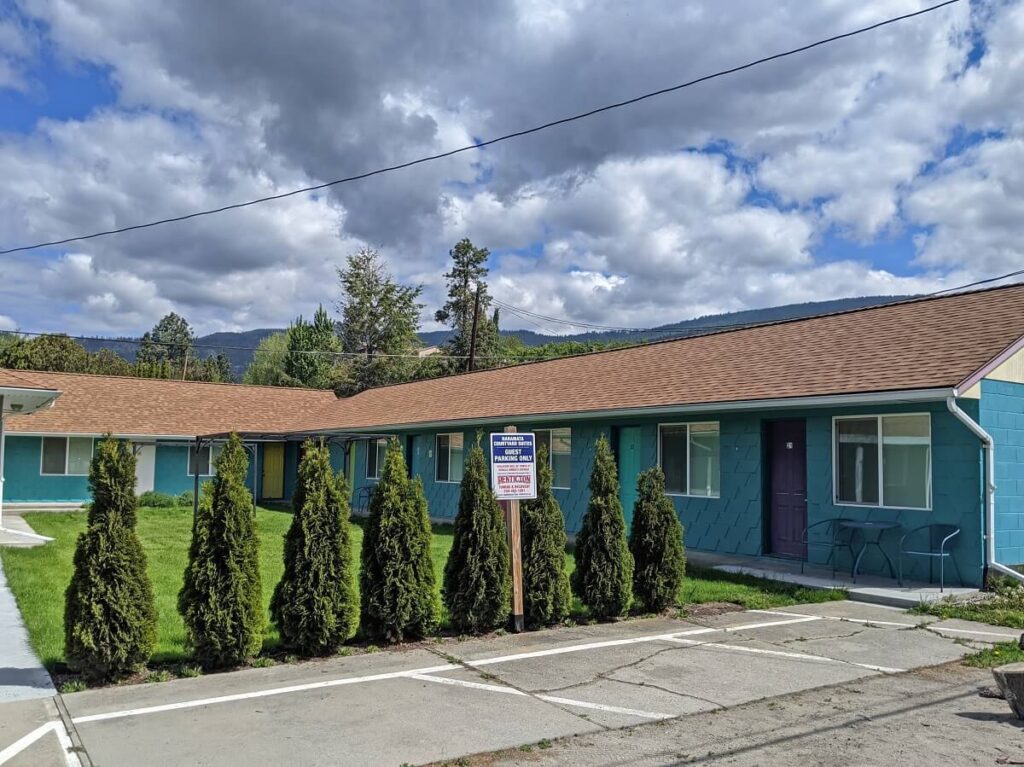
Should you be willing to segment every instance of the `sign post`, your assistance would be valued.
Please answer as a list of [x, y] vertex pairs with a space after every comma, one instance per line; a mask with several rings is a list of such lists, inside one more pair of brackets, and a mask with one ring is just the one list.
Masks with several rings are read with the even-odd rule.
[[491, 433], [490, 438], [492, 477], [492, 487], [504, 511], [511, 560], [513, 628], [517, 633], [524, 630], [523, 580], [519, 500], [536, 499], [536, 464], [535, 437], [533, 433], [517, 433], [515, 426], [506, 426], [503, 433]]

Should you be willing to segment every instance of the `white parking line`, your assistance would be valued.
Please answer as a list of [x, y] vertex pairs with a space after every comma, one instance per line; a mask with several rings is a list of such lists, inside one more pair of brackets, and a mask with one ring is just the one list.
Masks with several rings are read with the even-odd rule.
[[410, 678], [423, 681], [461, 687], [483, 691], [533, 698], [551, 703], [574, 707], [597, 710], [643, 718], [659, 720], [672, 718], [676, 715], [645, 711], [549, 695], [528, 693], [511, 687], [495, 685], [445, 677], [424, 675], [415, 675]]
[[765, 649], [731, 644], [674, 638], [667, 641], [670, 641], [691, 646], [699, 646], [704, 648], [729, 650], [808, 661], [853, 666], [883, 673], [903, 673], [905, 669], [892, 668], [837, 659], [825, 656]]
[[14, 757], [52, 731], [55, 735], [61, 747], [67, 767], [81, 767], [81, 763], [62, 721], [51, 721], [37, 728], [4, 749], [0, 753], [0, 765], [4, 765]]
[[350, 677], [255, 691], [139, 708], [74, 717], [71, 722], [78, 724], [110, 720], [156, 713], [279, 695], [296, 692], [407, 677], [422, 674], [434, 673], [458, 669], [460, 666], [452, 664], [443, 665], [357, 677]]
[[588, 709], [598, 710], [613, 713], [621, 714], [643, 718], [661, 720], [673, 718], [677, 715], [643, 711], [633, 709], [558, 697], [538, 694], [536, 697], [547, 702]]
[[970, 635], [999, 637], [1009, 640], [1019, 639], [1020, 634], [1012, 634], [971, 629], [962, 629], [944, 626], [934, 623], [913, 623], [886, 621], [838, 616], [811, 616], [785, 611], [757, 610], [748, 611], [764, 614], [784, 616], [816, 617], [821, 619], [870, 625], [890, 626], [905, 628], [916, 628], [923, 625], [929, 630], [939, 632], [945, 632]]

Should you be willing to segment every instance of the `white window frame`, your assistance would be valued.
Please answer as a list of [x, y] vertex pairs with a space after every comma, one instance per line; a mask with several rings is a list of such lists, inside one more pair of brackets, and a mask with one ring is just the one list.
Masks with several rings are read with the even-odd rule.
[[[572, 431], [571, 427], [554, 427], [550, 428], [535, 429], [534, 432], [548, 432], [550, 435], [557, 431], [561, 431], [568, 432], [570, 443], [570, 466], [571, 464], [571, 457]], [[552, 480], [554, 480], [554, 470], [553, 451], [549, 449], [548, 457], [549, 459], [549, 467], [552, 472]], [[572, 489], [570, 485], [562, 486], [552, 483], [552, 489], [568, 490]], [[549, 446], [551, 443], [551, 438], [549, 435]]]
[[719, 446], [719, 493], [714, 495], [697, 495], [690, 493], [691, 482], [690, 471], [690, 426], [715, 426], [721, 440], [721, 426], [719, 421], [694, 421], [685, 422], [659, 423], [657, 437], [657, 461], [660, 469], [662, 465], [662, 427], [678, 427], [685, 426], [687, 430], [686, 440], [687, 452], [685, 463], [686, 467], [686, 492], [669, 492], [666, 488], [666, 495], [673, 497], [695, 498], [702, 499], [721, 499], [721, 442]]
[[[442, 432], [435, 434], [434, 457], [434, 482], [440, 484], [461, 484], [462, 479], [456, 480], [450, 479], [451, 475], [451, 436], [459, 436], [463, 438], [462, 456], [462, 460], [465, 461], [465, 436], [463, 432]], [[438, 468], [437, 456], [440, 454], [439, 441], [441, 437], [449, 437], [448, 456], [448, 480], [441, 480], [437, 478]], [[464, 465], [463, 468], [463, 475], [464, 477]]]
[[[933, 511], [934, 502], [933, 497], [933, 468], [934, 452], [932, 438], [932, 414], [928, 412], [873, 414], [833, 416], [832, 421], [832, 473], [833, 505], [838, 506], [864, 508], [878, 508], [928, 512]], [[926, 492], [928, 501], [927, 507], [885, 505], [884, 490], [884, 461], [883, 418], [927, 417], [928, 433], [929, 461]], [[878, 440], [878, 503], [859, 503], [851, 501], [843, 501], [838, 498], [838, 457], [837, 422], [847, 420], [867, 420], [876, 419], [876, 432]]]
[[[69, 473], [70, 449], [70, 439], [87, 439], [91, 441], [91, 456], [95, 456], [95, 447], [96, 441], [95, 437], [81, 436], [47, 436], [40, 437], [40, 476], [56, 477], [63, 476], [68, 476], [77, 477], [88, 476], [88, 472], [82, 473]], [[43, 470], [44, 463], [43, 459], [45, 448], [45, 441], [48, 439], [63, 439], [65, 442], [65, 452], [64, 473], [50, 473]]]
[[[364, 475], [366, 479], [379, 481], [381, 473], [383, 462], [379, 449], [383, 443], [386, 455], [387, 438], [379, 438], [374, 440], [366, 442], [366, 455]], [[370, 475], [370, 464], [369, 459], [372, 452], [375, 458], [376, 466], [376, 475]]]
[[[211, 443], [203, 448], [209, 448], [208, 458], [207, 473], [201, 473], [197, 476], [204, 477], [211, 477], [215, 476], [215, 461], [220, 452], [223, 448], [223, 444], [217, 444]], [[190, 477], [194, 476], [191, 470], [192, 456], [194, 445], [189, 445], [187, 449], [185, 462], [186, 476]]]

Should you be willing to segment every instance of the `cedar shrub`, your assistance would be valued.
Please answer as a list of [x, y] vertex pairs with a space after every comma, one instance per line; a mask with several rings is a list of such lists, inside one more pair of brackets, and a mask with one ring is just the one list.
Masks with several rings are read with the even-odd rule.
[[633, 592], [638, 602], [647, 612], [659, 612], [676, 603], [685, 573], [685, 559], [682, 527], [672, 502], [665, 492], [665, 477], [660, 467], [654, 467], [641, 473], [638, 478], [638, 494], [634, 509], [630, 542], [630, 550], [634, 559]]
[[329, 655], [355, 633], [358, 621], [358, 604], [353, 569], [348, 485], [343, 474], [335, 475], [330, 462], [330, 449], [322, 442], [306, 441], [298, 472], [298, 480], [292, 500], [293, 518], [284, 542], [284, 571], [272, 597], [271, 612], [285, 647], [305, 656]]
[[488, 483], [486, 462], [478, 438], [477, 443], [470, 450], [460, 488], [458, 511], [454, 521], [453, 542], [444, 573], [444, 597], [450, 620], [457, 632], [482, 633], [503, 626], [510, 616], [510, 590], [509, 555], [503, 516], [498, 502]]
[[107, 436], [99, 443], [91, 462], [88, 482], [93, 501], [89, 509], [87, 530], [78, 537], [73, 564], [73, 575], [65, 594], [65, 656], [69, 665], [91, 680], [109, 681], [131, 674], [147, 661], [155, 646], [157, 617], [152, 586], [146, 571], [146, 557], [135, 530], [136, 512], [135, 480], [136, 461], [130, 445]]
[[597, 441], [594, 464], [589, 484], [590, 498], [576, 541], [576, 568], [573, 574], [573, 589], [595, 618], [610, 618], [624, 615], [629, 609], [632, 596], [633, 558], [627, 545], [625, 521], [620, 500], [616, 466], [607, 440], [603, 436]]
[[196, 660], [205, 668], [219, 668], [237, 665], [260, 652], [265, 621], [258, 563], [258, 544], [252, 495], [245, 485], [248, 462], [247, 454], [237, 434], [232, 434], [216, 461], [216, 476], [204, 486], [193, 522], [192, 537], [183, 586], [179, 594], [178, 606], [186, 627], [186, 640]]
[[436, 631], [440, 615], [440, 606], [434, 579], [430, 551], [431, 532], [426, 502], [421, 483], [409, 479], [401, 447], [396, 439], [391, 439], [388, 444], [380, 479], [371, 501], [361, 553], [360, 591], [361, 601], [361, 631], [367, 638], [393, 642], [421, 638]]
[[559, 622], [568, 617], [572, 600], [568, 576], [565, 567], [566, 536], [562, 512], [552, 492], [552, 474], [547, 449], [541, 446], [537, 454], [537, 499], [524, 501], [521, 505], [521, 524], [524, 612], [527, 626], [534, 628]]

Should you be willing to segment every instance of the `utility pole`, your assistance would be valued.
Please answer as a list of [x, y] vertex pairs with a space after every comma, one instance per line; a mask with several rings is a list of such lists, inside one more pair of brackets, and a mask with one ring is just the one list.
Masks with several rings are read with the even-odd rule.
[[468, 364], [468, 372], [474, 371], [477, 337], [478, 319], [479, 311], [481, 284], [478, 282], [474, 297], [474, 305]]

